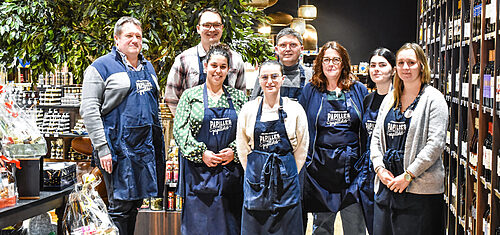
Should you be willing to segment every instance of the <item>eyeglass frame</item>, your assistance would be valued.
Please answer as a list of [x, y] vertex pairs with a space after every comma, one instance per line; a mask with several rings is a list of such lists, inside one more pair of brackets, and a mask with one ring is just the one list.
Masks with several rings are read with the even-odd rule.
[[[342, 58], [340, 57], [332, 57], [334, 58], [323, 57], [321, 61], [322, 61], [323, 64], [328, 65], [329, 65], [331, 61], [334, 65], [338, 65], [342, 63]], [[326, 64], [325, 62], [326, 60]]]
[[[204, 24], [199, 24], [200, 27], [206, 30], [210, 30], [212, 27], [216, 30], [218, 30], [222, 29], [224, 25], [221, 23], [202, 23]], [[208, 28], [207, 26], [208, 24]]]
[[260, 81], [263, 81], [267, 82], [270, 78], [272, 82], [277, 81], [278, 81], [279, 78], [283, 78], [283, 74], [277, 73], [272, 73], [274, 74], [263, 75], [259, 75], [258, 77]]

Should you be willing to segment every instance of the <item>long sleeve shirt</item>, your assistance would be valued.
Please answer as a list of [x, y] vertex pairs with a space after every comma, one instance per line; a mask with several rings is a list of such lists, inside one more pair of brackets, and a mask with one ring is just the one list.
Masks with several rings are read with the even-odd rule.
[[[309, 137], [307, 117], [305, 112], [301, 105], [297, 102], [293, 101], [286, 97], [283, 97], [283, 108], [287, 115], [285, 119], [285, 128], [289, 139], [291, 143], [296, 164], [299, 172], [303, 165], [304, 165], [307, 154], [309, 142]], [[258, 97], [258, 98], [249, 102], [243, 106], [238, 118], [238, 125], [236, 138], [237, 144], [237, 148], [239, 159], [244, 169], [246, 169], [247, 157], [250, 152], [254, 149], [254, 130], [258, 108], [263, 97]], [[263, 103], [261, 121], [270, 121], [279, 119], [278, 109], [280, 105], [276, 105], [272, 108]]]
[[[185, 91], [180, 99], [176, 114], [174, 118], [173, 133], [175, 140], [183, 156], [189, 160], [198, 163], [202, 163], [202, 155], [207, 150], [207, 146], [202, 142], [195, 140], [202, 126], [204, 115], [203, 92], [204, 85], [200, 85]], [[224, 86], [230, 95], [236, 112], [239, 113], [243, 105], [246, 101], [246, 95], [241, 91], [230, 87]], [[229, 108], [229, 104], [227, 100], [227, 96], [223, 93], [221, 97], [216, 101], [208, 96], [208, 107], [222, 107]], [[236, 142], [232, 141], [228, 147], [232, 148], [235, 154], [234, 161], [239, 163], [236, 150]]]
[[[184, 91], [198, 85], [200, 72], [199, 61], [200, 56], [202, 63], [206, 58], [207, 53], [204, 49], [201, 43], [196, 46], [188, 49], [176, 57], [174, 63], [171, 68], [167, 78], [167, 83], [165, 89], [165, 100], [171, 112], [175, 115], [177, 106], [180, 98]], [[226, 78], [228, 81], [228, 85], [244, 92], [246, 91], [246, 85], [244, 77], [244, 63], [240, 54], [231, 50], [230, 52], [229, 71]]]
[[[82, 98], [80, 110], [80, 114], [84, 121], [94, 148], [97, 152], [99, 157], [101, 157], [111, 153], [104, 131], [102, 117], [110, 112], [122, 102], [126, 97], [130, 88], [130, 80], [128, 76], [126, 66], [132, 70], [142, 70], [147, 66], [149, 71], [155, 82], [156, 87], [159, 90], [157, 79], [153, 66], [140, 54], [139, 57], [139, 67], [133, 68], [126, 60], [123, 53], [119, 52], [115, 46], [109, 54], [101, 57], [97, 60], [85, 70], [82, 91]], [[111, 65], [115, 66], [119, 63], [119, 67], [124, 67], [119, 71], [111, 72], [102, 68], [101, 64]]]

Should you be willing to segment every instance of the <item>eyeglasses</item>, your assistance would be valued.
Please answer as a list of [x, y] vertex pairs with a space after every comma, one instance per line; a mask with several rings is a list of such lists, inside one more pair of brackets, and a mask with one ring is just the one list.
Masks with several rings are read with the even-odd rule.
[[203, 23], [205, 24], [201, 24], [201, 27], [206, 30], [208, 30], [213, 27], [215, 29], [221, 29], [223, 26], [223, 24], [219, 23]]
[[300, 44], [294, 43], [280, 43], [282, 44], [278, 44], [278, 48], [279, 47], [283, 49], [287, 48], [288, 45], [291, 49], [294, 49], [300, 46], [298, 45]]
[[266, 80], [270, 79], [273, 81], [277, 81], [280, 77], [281, 79], [282, 75], [278, 73], [273, 73], [275, 74], [263, 75], [262, 75], [258, 78], [262, 81], [268, 81]]
[[330, 64], [330, 62], [333, 62], [334, 65], [339, 65], [342, 61], [343, 60], [339, 57], [330, 58], [326, 57], [325, 57], [322, 59], [322, 63], [326, 65]]

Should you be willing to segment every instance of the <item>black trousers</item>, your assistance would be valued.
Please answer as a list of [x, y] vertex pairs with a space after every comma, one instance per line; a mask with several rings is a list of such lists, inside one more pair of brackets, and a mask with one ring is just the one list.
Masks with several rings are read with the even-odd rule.
[[443, 194], [433, 194], [429, 195], [406, 193], [395, 193], [391, 191], [385, 185], [381, 184], [378, 192], [375, 196], [374, 215], [374, 235], [403, 235], [407, 234], [416, 235], [441, 235], [445, 233], [444, 208], [444, 203]]
[[108, 198], [109, 203], [108, 208], [108, 212], [113, 221], [115, 225], [119, 230], [120, 235], [133, 235], [134, 233], [136, 220], [138, 209], [142, 205], [143, 200], [134, 200], [130, 201], [124, 200], [118, 200], [113, 197], [113, 184], [111, 175], [101, 168], [99, 167], [103, 176], [105, 182]]

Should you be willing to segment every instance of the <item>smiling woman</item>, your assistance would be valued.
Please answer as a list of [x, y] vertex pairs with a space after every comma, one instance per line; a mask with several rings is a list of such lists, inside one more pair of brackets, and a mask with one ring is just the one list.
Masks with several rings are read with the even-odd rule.
[[181, 228], [182, 234], [239, 234], [241, 221], [242, 191], [242, 182], [243, 170], [236, 154], [236, 146], [235, 142], [237, 114], [246, 100], [245, 94], [240, 90], [224, 85], [224, 81], [228, 74], [230, 59], [229, 49], [226, 45], [216, 44], [211, 46], [207, 54], [204, 68], [207, 72], [207, 78], [205, 83], [186, 90], [181, 96], [174, 120], [174, 137], [180, 149], [181, 157], [181, 171], [179, 187], [179, 192], [184, 199], [184, 204]]

